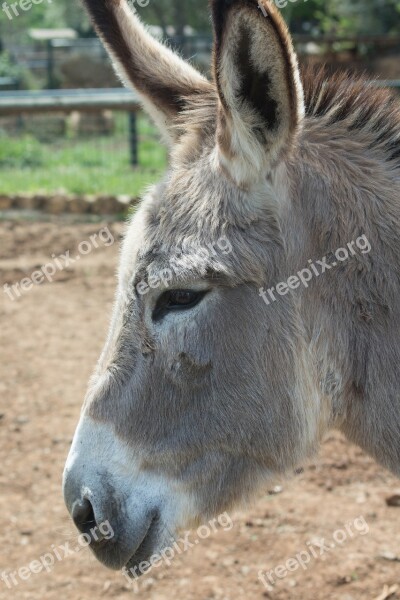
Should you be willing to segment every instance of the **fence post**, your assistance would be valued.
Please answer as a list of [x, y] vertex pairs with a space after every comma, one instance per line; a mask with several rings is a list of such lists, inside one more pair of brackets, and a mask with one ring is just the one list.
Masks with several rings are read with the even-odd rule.
[[136, 112], [129, 111], [129, 134], [130, 156], [130, 162], [132, 166], [138, 166], [138, 142], [137, 121], [137, 117]]
[[55, 87], [54, 68], [54, 57], [53, 40], [51, 39], [47, 41], [47, 85], [48, 89], [52, 89]]

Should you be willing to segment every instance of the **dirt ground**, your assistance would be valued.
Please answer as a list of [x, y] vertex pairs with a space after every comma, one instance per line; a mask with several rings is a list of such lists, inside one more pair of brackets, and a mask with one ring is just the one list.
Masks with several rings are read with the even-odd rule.
[[[96, 562], [87, 548], [54, 562], [51, 572], [29, 573], [15, 585], [0, 579], [0, 599], [57, 600], [86, 600], [97, 598], [164, 600], [177, 597], [189, 600], [275, 599], [280, 600], [347, 600], [400, 599], [400, 507], [389, 507], [385, 499], [400, 491], [400, 482], [335, 432], [325, 442], [319, 457], [272, 494], [267, 492], [251, 507], [231, 515], [234, 525], [229, 531], [221, 529], [174, 559], [170, 567], [162, 565], [140, 580], [136, 592], [120, 573], [111, 572]], [[100, 246], [57, 275], [54, 282], [35, 286], [13, 302], [0, 290], [0, 573], [16, 571], [68, 542], [76, 548], [76, 534], [64, 506], [61, 491], [62, 470], [77, 420], [87, 381], [104, 341], [114, 293], [118, 243], [108, 247]], [[0, 284], [18, 282], [55, 256], [69, 251], [76, 257], [78, 244], [100, 230], [106, 223], [75, 223], [63, 220], [44, 222], [11, 218], [0, 220]], [[269, 591], [258, 578], [259, 571], [270, 571], [277, 568], [276, 585]], [[296, 555], [309, 550], [310, 560], [303, 568], [297, 561]], [[124, 229], [121, 223], [109, 224], [116, 240]], [[287, 563], [292, 569], [285, 577], [279, 565]]]

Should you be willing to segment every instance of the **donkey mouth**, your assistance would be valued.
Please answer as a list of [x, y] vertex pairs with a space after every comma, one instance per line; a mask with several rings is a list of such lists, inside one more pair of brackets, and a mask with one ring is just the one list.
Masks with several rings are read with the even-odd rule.
[[160, 559], [161, 555], [154, 554], [159, 536], [159, 530], [160, 518], [158, 513], [153, 518], [147, 531], [142, 541], [137, 549], [127, 563], [125, 567], [132, 578], [137, 578], [149, 571], [153, 565], [149, 559], [154, 557]]

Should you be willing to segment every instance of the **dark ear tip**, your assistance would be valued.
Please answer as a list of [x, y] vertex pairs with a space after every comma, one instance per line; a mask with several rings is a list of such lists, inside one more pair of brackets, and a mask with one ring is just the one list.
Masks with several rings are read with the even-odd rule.
[[247, 5], [256, 5], [257, 7], [258, 1], [256, 0], [210, 0], [210, 3], [212, 7], [218, 9], [229, 8], [236, 4], [244, 6]]
[[230, 8], [235, 4], [243, 3], [243, 0], [210, 0], [210, 4], [213, 11], [223, 11]]
[[229, 7], [231, 5], [238, 0], [210, 0], [210, 4], [213, 6], [218, 7], [222, 7], [225, 5]]
[[260, 4], [260, 0], [210, 0], [210, 4], [214, 19], [217, 18], [222, 19], [224, 12], [235, 6], [242, 7], [246, 7], [259, 8]]
[[236, 4], [244, 4], [249, 0], [210, 0], [210, 5], [214, 20], [220, 21], [224, 19], [224, 13], [231, 8]]
[[214, 28], [217, 52], [223, 36], [224, 27], [229, 13], [232, 9], [249, 9], [261, 14], [260, 9], [264, 6], [270, 4], [264, 0], [261, 4], [261, 0], [210, 0], [210, 4]]

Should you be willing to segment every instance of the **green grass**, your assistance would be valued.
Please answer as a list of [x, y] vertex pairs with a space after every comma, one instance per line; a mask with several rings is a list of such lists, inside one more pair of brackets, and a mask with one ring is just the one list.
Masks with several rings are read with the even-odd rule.
[[0, 134], [0, 193], [8, 194], [41, 192], [45, 193], [62, 192], [74, 194], [126, 194], [137, 196], [150, 184], [158, 180], [166, 165], [166, 151], [157, 138], [154, 128], [144, 116], [138, 118], [139, 144], [139, 166], [133, 168], [129, 163], [128, 133], [127, 115], [119, 114], [116, 119], [116, 128], [113, 135], [89, 138], [75, 138], [68, 132], [64, 137], [48, 143], [40, 141], [31, 134], [22, 134], [18, 137]]

